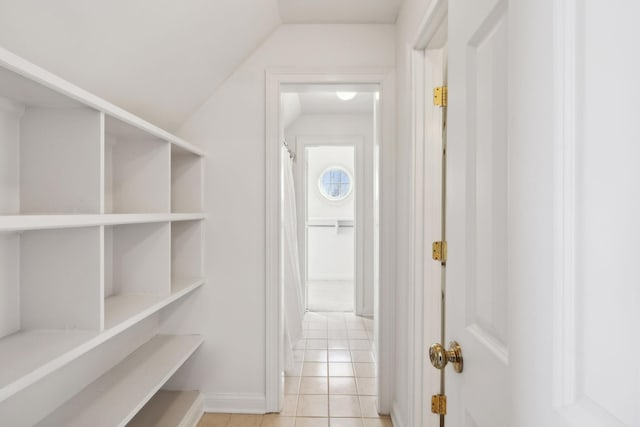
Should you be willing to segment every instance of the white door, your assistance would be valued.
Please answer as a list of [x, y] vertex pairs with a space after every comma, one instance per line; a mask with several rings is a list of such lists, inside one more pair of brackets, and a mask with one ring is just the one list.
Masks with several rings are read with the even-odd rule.
[[461, 343], [465, 369], [460, 375], [445, 367], [448, 402], [447, 425], [488, 427], [553, 426], [640, 426], [640, 316], [640, 82], [640, 62], [638, 52], [640, 3], [622, 0], [602, 1], [449, 0], [449, 85], [446, 231], [448, 241], [446, 338]]
[[448, 242], [448, 257], [446, 271], [446, 342], [442, 343], [448, 349], [450, 340], [458, 341], [462, 347], [464, 361], [462, 374], [457, 374], [448, 366], [445, 374], [449, 406], [446, 424], [450, 426], [508, 427], [510, 394], [509, 384], [508, 287], [508, 196], [509, 164], [508, 111], [508, 10], [506, 1], [486, 0], [469, 1], [453, 0], [449, 4], [449, 96], [447, 134], [446, 238]]

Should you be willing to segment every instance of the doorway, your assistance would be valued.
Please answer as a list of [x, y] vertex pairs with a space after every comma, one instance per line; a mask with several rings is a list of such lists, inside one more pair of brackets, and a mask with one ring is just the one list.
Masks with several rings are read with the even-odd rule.
[[354, 312], [356, 295], [356, 263], [361, 260], [362, 242], [356, 242], [356, 234], [357, 228], [356, 213], [361, 206], [357, 202], [360, 195], [359, 187], [363, 184], [356, 177], [356, 145], [325, 145], [309, 146], [307, 141], [301, 139], [296, 144], [299, 148], [302, 177], [299, 195], [303, 209], [302, 213], [304, 228], [301, 232], [304, 242], [300, 246], [306, 275], [303, 279], [305, 283], [306, 309], [313, 312]]
[[[306, 311], [300, 336], [296, 342], [289, 319], [296, 316], [287, 305], [292, 299], [290, 267], [285, 265], [283, 278], [285, 329], [292, 351], [285, 370], [284, 402], [281, 414], [303, 417], [362, 418], [378, 418], [376, 404], [377, 384], [373, 307], [374, 271], [379, 263], [373, 258], [374, 214], [373, 182], [379, 171], [373, 156], [377, 130], [375, 114], [378, 90], [377, 85], [349, 85], [348, 90], [340, 85], [283, 85], [282, 90], [282, 133], [288, 156], [281, 164], [283, 177], [292, 172], [294, 189], [284, 188], [283, 221], [288, 223], [292, 207], [287, 198], [295, 194], [298, 257], [291, 253], [294, 248], [288, 236], [283, 235], [282, 248], [285, 260], [297, 259], [300, 272], [298, 286], [304, 297]], [[291, 185], [284, 179], [283, 186]]]
[[286, 85], [282, 87], [281, 104], [283, 120], [282, 135], [293, 160], [294, 187], [297, 223], [300, 278], [305, 308], [310, 311], [352, 312], [360, 316], [374, 317], [375, 271], [379, 270], [378, 261], [374, 254], [375, 236], [379, 235], [375, 221], [377, 207], [374, 198], [374, 182], [380, 168], [374, 161], [375, 143], [379, 140], [376, 114], [379, 100], [378, 85], [313, 85]]
[[[333, 130], [324, 134], [305, 133], [298, 138], [287, 137], [285, 130], [303, 113], [300, 102], [294, 109], [293, 119], [284, 104], [294, 98], [289, 94], [296, 92], [304, 94], [313, 89], [322, 89], [326, 96], [338, 97], [336, 92], [358, 92], [363, 88], [373, 100], [373, 120], [370, 126], [369, 164], [364, 160], [361, 171], [369, 176], [371, 216], [367, 224], [364, 219], [358, 219], [357, 205], [353, 220], [354, 245], [357, 259], [358, 248], [368, 247], [367, 251], [362, 251], [363, 262], [354, 266], [354, 306], [355, 310], [366, 305], [357, 301], [366, 299], [363, 292], [358, 291], [358, 281], [373, 285], [368, 295], [370, 310], [366, 324], [371, 327], [355, 334], [367, 335], [375, 363], [371, 366], [378, 379], [375, 385], [375, 406], [378, 413], [389, 414], [391, 407], [390, 391], [393, 349], [383, 344], [392, 341], [393, 320], [392, 291], [392, 257], [382, 258], [380, 252], [393, 252], [392, 226], [393, 222], [393, 205], [381, 203], [386, 193], [391, 197], [394, 183], [393, 156], [390, 144], [393, 128], [390, 124], [393, 119], [393, 75], [390, 69], [387, 74], [374, 73], [370, 74], [288, 74], [280, 72], [267, 72], [267, 261], [267, 399], [266, 403], [267, 411], [280, 411], [285, 401], [284, 388], [285, 354], [286, 350], [284, 293], [282, 268], [286, 248], [282, 239], [283, 198], [282, 179], [283, 165], [292, 161], [291, 174], [298, 176], [304, 149], [300, 151], [298, 144], [316, 138], [315, 146], [338, 145], [335, 141], [342, 139], [342, 145], [351, 145], [356, 160], [354, 181], [360, 181], [357, 160], [358, 143], [344, 141], [359, 135], [344, 129], [338, 131], [330, 126], [322, 126], [326, 130]], [[307, 277], [307, 263], [299, 261], [296, 265], [301, 269], [300, 277]], [[298, 233], [307, 234], [306, 222], [300, 221], [304, 226], [297, 227]], [[359, 229], [365, 241], [366, 245], [358, 245]], [[282, 155], [285, 138], [290, 154]], [[380, 160], [381, 168], [374, 168], [373, 159]], [[354, 196], [363, 195], [356, 183]], [[346, 222], [339, 222], [339, 229], [346, 228]], [[358, 316], [354, 313], [343, 312], [343, 316]], [[363, 150], [366, 144], [365, 138], [361, 138]], [[367, 261], [370, 267], [365, 279]], [[306, 290], [301, 279], [300, 285], [306, 294]], [[296, 208], [301, 201], [297, 197]], [[374, 264], [373, 259], [382, 261]], [[368, 255], [372, 261], [365, 260]]]

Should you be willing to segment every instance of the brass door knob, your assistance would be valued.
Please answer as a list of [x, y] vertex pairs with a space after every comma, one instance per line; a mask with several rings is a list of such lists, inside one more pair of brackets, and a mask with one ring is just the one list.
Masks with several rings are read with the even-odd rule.
[[455, 340], [449, 343], [451, 349], [447, 350], [441, 344], [437, 343], [430, 346], [429, 351], [429, 358], [432, 365], [438, 369], [444, 369], [448, 363], [452, 363], [455, 372], [460, 373], [463, 369], [463, 360], [461, 347]]

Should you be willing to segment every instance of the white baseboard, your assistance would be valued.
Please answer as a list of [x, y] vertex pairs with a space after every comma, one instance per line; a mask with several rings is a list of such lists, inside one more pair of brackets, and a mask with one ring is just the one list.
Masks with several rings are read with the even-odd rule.
[[204, 411], [212, 413], [232, 413], [255, 414], [264, 414], [266, 406], [265, 394], [223, 393], [206, 393], [204, 396]]
[[392, 407], [391, 414], [390, 414], [392, 421], [394, 427], [407, 427], [406, 420], [399, 412], [397, 406], [397, 402], [394, 400]]

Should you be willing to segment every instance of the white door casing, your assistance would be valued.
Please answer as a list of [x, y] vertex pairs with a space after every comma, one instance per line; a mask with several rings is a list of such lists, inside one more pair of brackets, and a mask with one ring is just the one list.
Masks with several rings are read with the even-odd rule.
[[444, 73], [445, 47], [430, 47], [424, 51], [425, 59], [425, 92], [424, 90], [426, 120], [424, 132], [424, 162], [426, 166], [424, 177], [425, 206], [422, 214], [425, 225], [423, 232], [425, 246], [424, 251], [425, 259], [423, 283], [424, 293], [423, 299], [425, 314], [423, 321], [423, 335], [422, 362], [425, 367], [422, 379], [424, 394], [422, 400], [423, 426], [436, 426], [440, 418], [430, 412], [430, 396], [441, 393], [441, 383], [440, 372], [430, 365], [427, 350], [431, 344], [442, 341], [442, 288], [446, 267], [439, 261], [431, 259], [431, 243], [444, 240], [443, 231], [443, 140], [444, 112], [442, 107], [434, 105], [432, 101], [434, 87], [446, 86]]
[[280, 272], [280, 151], [282, 142], [280, 125], [280, 93], [282, 84], [314, 84], [318, 83], [347, 84], [377, 84], [380, 88], [379, 111], [374, 105], [374, 115], [381, 112], [374, 120], [379, 125], [378, 140], [374, 145], [374, 158], [379, 160], [379, 177], [375, 185], [374, 204], [379, 199], [379, 232], [374, 248], [379, 248], [377, 255], [380, 261], [374, 279], [379, 277], [379, 283], [374, 292], [374, 332], [379, 346], [377, 350], [377, 404], [379, 413], [387, 414], [391, 411], [394, 356], [393, 345], [394, 316], [395, 238], [395, 205], [392, 201], [395, 193], [395, 158], [393, 146], [394, 124], [394, 74], [392, 69], [324, 69], [302, 70], [298, 68], [292, 70], [276, 69], [266, 71], [266, 92], [265, 221], [266, 225], [265, 290], [265, 412], [279, 412], [282, 402], [282, 367], [283, 324], [281, 304]]
[[410, 408], [408, 422], [411, 426], [434, 427], [439, 425], [439, 417], [431, 413], [430, 396], [440, 393], [440, 373], [430, 365], [427, 353], [430, 344], [441, 341], [441, 291], [443, 268], [440, 262], [431, 260], [431, 242], [442, 240], [442, 152], [443, 109], [433, 104], [433, 89], [444, 84], [444, 73], [447, 30], [447, 0], [435, 0], [431, 4], [411, 45], [411, 56], [413, 120], [412, 171], [411, 175], [413, 179], [412, 234], [414, 238], [412, 246], [414, 264], [412, 305], [413, 329], [409, 336], [411, 343], [410, 364], [413, 368]]

